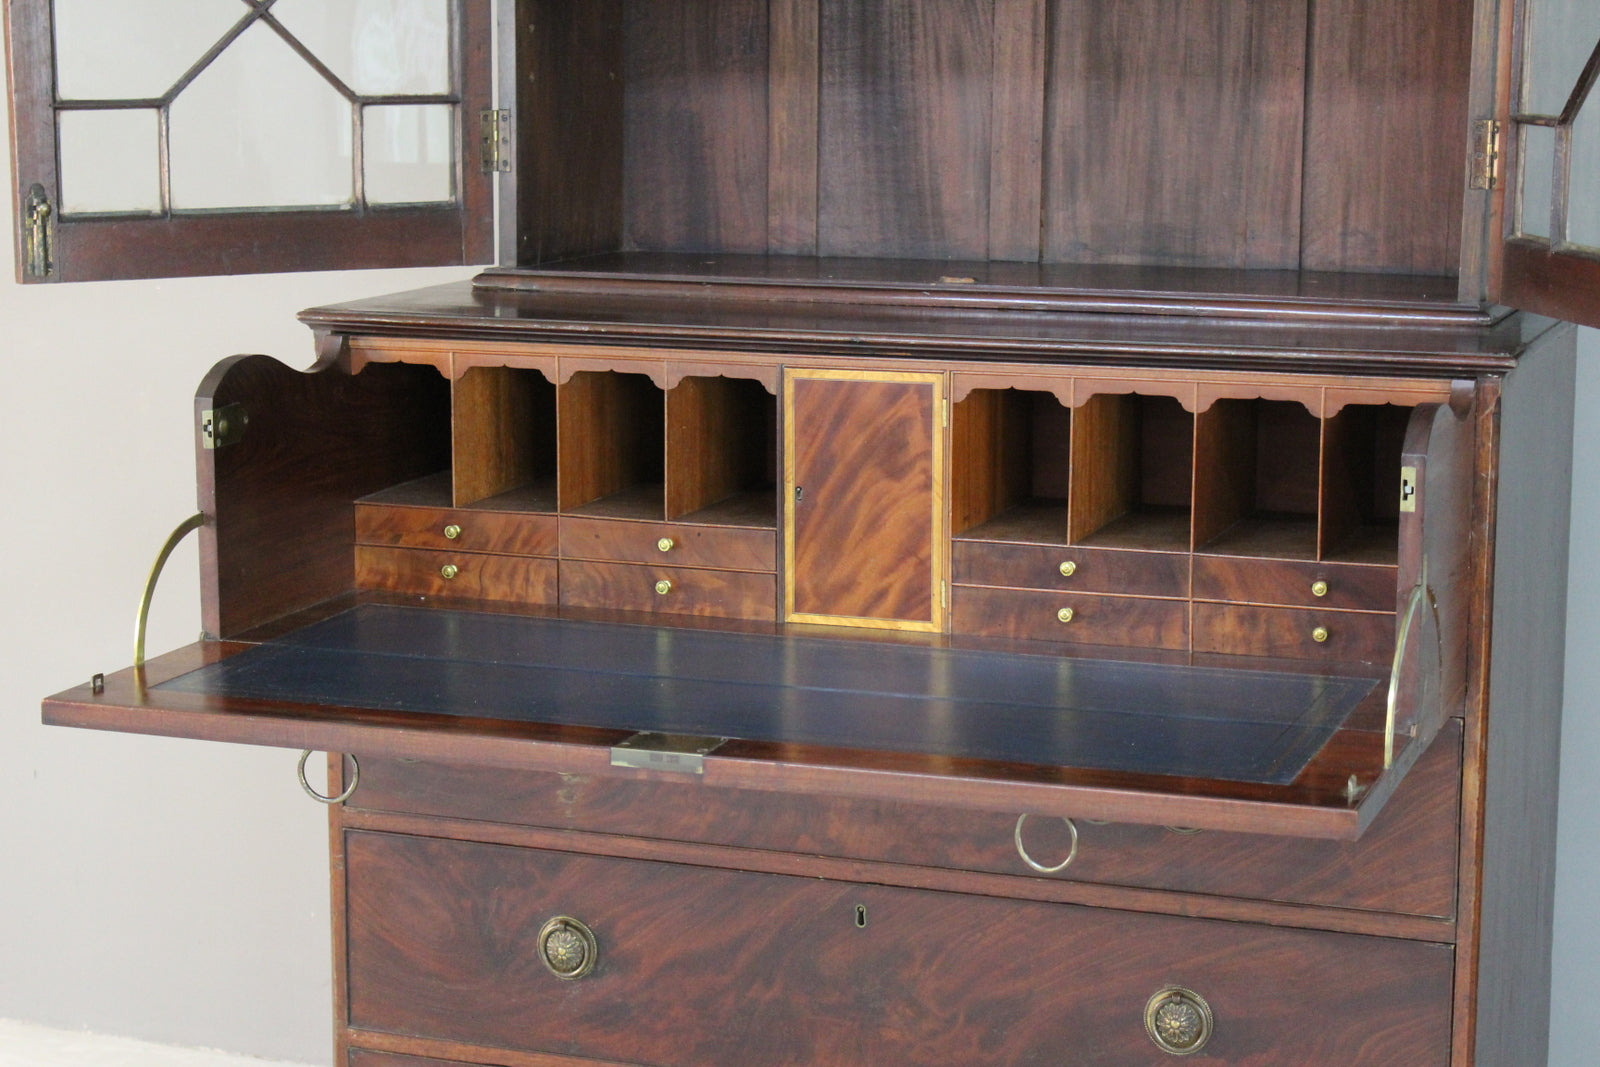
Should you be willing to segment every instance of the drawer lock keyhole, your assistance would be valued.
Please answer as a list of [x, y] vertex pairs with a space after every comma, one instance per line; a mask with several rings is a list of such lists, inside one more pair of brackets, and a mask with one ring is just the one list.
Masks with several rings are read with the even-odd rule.
[[854, 910], [854, 919], [856, 927], [864, 929], [867, 925], [867, 908], [863, 905], [857, 905]]

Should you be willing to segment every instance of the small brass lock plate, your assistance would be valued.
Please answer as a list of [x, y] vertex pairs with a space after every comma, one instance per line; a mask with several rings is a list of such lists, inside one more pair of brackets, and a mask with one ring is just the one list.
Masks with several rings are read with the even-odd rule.
[[612, 766], [695, 774], [704, 774], [704, 757], [724, 743], [728, 738], [720, 737], [641, 732], [612, 747], [610, 762]]
[[231, 446], [242, 440], [249, 418], [244, 406], [238, 402], [215, 409], [205, 409], [200, 414], [200, 430], [203, 449], [210, 450]]

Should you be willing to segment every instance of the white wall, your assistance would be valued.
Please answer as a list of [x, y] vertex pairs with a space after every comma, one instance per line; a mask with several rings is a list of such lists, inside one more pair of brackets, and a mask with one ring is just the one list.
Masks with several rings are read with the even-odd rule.
[[[267, 352], [299, 366], [310, 362], [309, 334], [293, 318], [305, 306], [462, 278], [470, 271], [447, 269], [40, 286], [0, 282], [0, 562], [6, 578], [0, 613], [0, 1016], [321, 1064], [331, 1057], [325, 812], [298, 791], [292, 752], [41, 727], [38, 698], [130, 662], [132, 617], [145, 573], [161, 540], [195, 505], [189, 404], [194, 388], [212, 362], [235, 351]], [[1599, 657], [1593, 635], [1600, 631], [1600, 333], [1584, 331], [1578, 391], [1578, 424], [1551, 1065], [1573, 1067], [1592, 1062], [1592, 992], [1600, 980], [1600, 815]], [[151, 619], [151, 653], [192, 640], [200, 627], [193, 538], [170, 564]], [[10, 233], [10, 207], [0, 209], [0, 233]]]

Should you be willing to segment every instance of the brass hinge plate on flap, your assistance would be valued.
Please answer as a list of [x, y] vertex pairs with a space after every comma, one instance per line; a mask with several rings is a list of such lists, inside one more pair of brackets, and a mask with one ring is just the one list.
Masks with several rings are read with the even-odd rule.
[[1470, 187], [1475, 190], [1492, 190], [1499, 188], [1501, 177], [1501, 123], [1497, 120], [1481, 120], [1474, 123], [1473, 166]]
[[511, 172], [511, 113], [509, 109], [486, 109], [479, 112], [480, 128], [480, 148], [482, 172], [486, 174]]
[[1417, 511], [1418, 472], [1416, 466], [1403, 466], [1401, 470], [1399, 511], [1403, 513], [1411, 513]]
[[200, 415], [200, 430], [203, 448], [210, 451], [240, 442], [250, 419], [244, 407], [241, 403], [233, 403], [218, 409], [204, 409]]
[[640, 732], [611, 748], [610, 762], [612, 766], [693, 774], [704, 774], [704, 757], [724, 743], [728, 738], [645, 732]]
[[47, 192], [42, 185], [35, 183], [30, 188], [22, 204], [22, 220], [24, 228], [24, 273], [27, 278], [43, 280], [49, 277], [53, 271], [52, 243], [54, 222], [54, 211]]

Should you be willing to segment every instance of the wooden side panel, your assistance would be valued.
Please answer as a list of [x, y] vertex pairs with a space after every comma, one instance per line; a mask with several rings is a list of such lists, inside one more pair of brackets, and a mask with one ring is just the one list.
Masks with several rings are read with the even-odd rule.
[[[350, 1020], [360, 1029], [667, 1067], [760, 1067], [801, 1063], [934, 1065], [1055, 1061], [1066, 1048], [1077, 1065], [1155, 1063], [1165, 1059], [1144, 1032], [1143, 1009], [1150, 996], [1175, 982], [1205, 996], [1220, 1023], [1205, 1053], [1223, 1062], [1432, 1067], [1446, 1063], [1452, 954], [1447, 946], [796, 878], [524, 850], [500, 846], [359, 832], [347, 834]], [[598, 939], [596, 972], [573, 983], [546, 972], [536, 947], [539, 930], [557, 914], [581, 919]]]
[[371, 365], [354, 377], [332, 367], [302, 374], [266, 356], [245, 356], [223, 362], [209, 374], [196, 393], [196, 412], [241, 403], [249, 420], [241, 441], [212, 451], [197, 446], [200, 509], [210, 519], [201, 532], [203, 626], [209, 634], [226, 637], [351, 590], [353, 580], [354, 498], [449, 467], [449, 384], [431, 368], [399, 364]]
[[625, 248], [683, 251], [766, 252], [768, 219], [768, 20], [766, 0], [651, 0], [626, 4], [625, 107]]
[[1173, 4], [1164, 0], [1055, 0], [1050, 10], [1051, 58], [1044, 167], [1044, 253], [1047, 261], [1282, 268], [1298, 266], [1306, 0], [1213, 0], [1200, 4]]
[[877, 0], [831, 0], [823, 5], [821, 30], [822, 68], [819, 167], [819, 253], [825, 255], [985, 259], [989, 248], [993, 0], [944, 0], [940, 4], [882, 3]]
[[1314, 0], [1307, 93], [1303, 257], [1305, 270], [1376, 270], [1455, 275], [1459, 267], [1469, 125], [1466, 110], [1470, 81], [1473, 5], [1462, 0]]
[[1024, 499], [1028, 494], [1029, 436], [1023, 396], [1014, 390], [974, 390], [952, 408], [951, 445], [951, 529], [957, 533], [984, 522]]
[[586, 0], [578, 5], [565, 0], [518, 0], [514, 31], [517, 66], [516, 214], [519, 219], [516, 264], [532, 265], [568, 256], [618, 248], [623, 237], [624, 103], [623, 0]]
[[944, 616], [939, 601], [944, 568], [942, 375], [791, 371], [787, 377], [785, 511], [787, 522], [787, 617], [792, 621], [827, 621], [939, 630]]
[[466, 371], [452, 386], [452, 442], [453, 503], [460, 508], [555, 474], [556, 454], [555, 388], [540, 372], [498, 367], [475, 367]]

